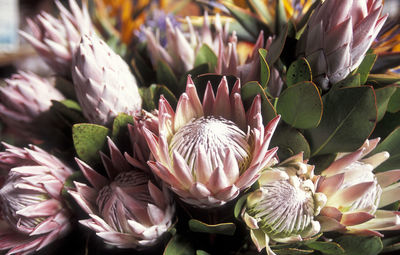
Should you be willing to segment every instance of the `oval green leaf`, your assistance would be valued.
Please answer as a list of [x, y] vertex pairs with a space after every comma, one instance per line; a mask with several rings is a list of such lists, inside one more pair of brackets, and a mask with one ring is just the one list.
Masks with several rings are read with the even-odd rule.
[[312, 149], [312, 156], [339, 152], [354, 151], [359, 148], [370, 135], [375, 125], [377, 117], [377, 112], [375, 94], [373, 88], [368, 86], [345, 88], [336, 90], [332, 90], [323, 97], [324, 113], [321, 121], [318, 127], [314, 129], [306, 130], [305, 134], [309, 141]]
[[392, 95], [390, 99], [387, 107], [387, 111], [392, 112], [390, 113], [395, 113], [400, 111], [400, 90], [398, 85], [396, 88], [396, 90], [393, 95]]
[[266, 60], [267, 52], [267, 50], [261, 48], [258, 50], [259, 54], [261, 68], [260, 75], [260, 82], [261, 86], [265, 89], [266, 88], [269, 81], [270, 75], [270, 70], [268, 64]]
[[289, 67], [286, 78], [286, 82], [289, 87], [300, 82], [307, 81], [312, 81], [312, 77], [311, 68], [308, 62], [304, 57], [293, 62]]
[[192, 243], [190, 239], [183, 237], [185, 236], [180, 235], [176, 234], [178, 235], [173, 236], [169, 242], [168, 243], [164, 251], [163, 255], [194, 255], [196, 254], [194, 248], [192, 247]]
[[396, 91], [396, 87], [394, 86], [386, 86], [386, 87], [375, 89], [376, 98], [378, 113], [377, 121], [379, 121], [383, 118], [385, 114], [390, 100], [392, 96], [395, 92]]
[[234, 214], [235, 218], [239, 218], [243, 207], [247, 200], [247, 197], [251, 194], [249, 193], [247, 194], [246, 194], [241, 197], [240, 198], [236, 203], [234, 209]]
[[86, 123], [78, 124], [73, 125], [72, 130], [72, 134], [74, 146], [78, 157], [88, 164], [92, 164], [98, 162], [100, 158], [98, 152], [103, 148], [106, 143], [106, 139], [109, 132], [109, 129], [103, 126], [99, 125]]
[[276, 111], [267, 97], [263, 89], [259, 83], [254, 81], [252, 81], [247, 83], [242, 87], [241, 92], [242, 99], [244, 103], [245, 108], [248, 109], [251, 105], [253, 101], [255, 96], [259, 95], [261, 96], [262, 104], [262, 109], [263, 125], [267, 125], [269, 121], [273, 119], [276, 115]]
[[296, 129], [289, 126], [285, 124], [280, 124], [272, 137], [271, 142], [271, 147], [275, 146], [279, 147], [278, 154], [280, 160], [284, 160], [288, 158], [301, 152], [304, 152], [304, 158], [306, 159], [310, 157], [310, 149], [309, 145], [307, 141], [301, 133]]
[[344, 250], [340, 245], [334, 242], [326, 242], [320, 241], [316, 241], [305, 245], [308, 247], [315, 250], [320, 251], [324, 254], [336, 255], [343, 254], [344, 254], [345, 251]]
[[134, 123], [133, 116], [123, 113], [121, 113], [114, 119], [113, 123], [112, 134], [112, 138], [113, 140], [118, 138], [120, 135], [122, 133], [127, 130], [127, 126], [128, 124], [132, 124]]
[[191, 231], [196, 232], [214, 234], [218, 234], [231, 236], [235, 234], [236, 229], [236, 225], [233, 223], [223, 223], [212, 225], [207, 224], [195, 219], [191, 219], [188, 223]]
[[292, 126], [296, 128], [305, 129], [313, 128], [317, 127], [320, 122], [322, 115], [322, 100], [318, 89], [314, 83], [310, 82], [302, 82], [297, 84], [290, 87], [283, 91], [278, 100], [277, 105], [277, 112], [282, 115], [282, 119], [287, 123]]
[[179, 87], [178, 89], [179, 84], [177, 79], [174, 73], [170, 67], [169, 68], [168, 64], [163, 61], [158, 61], [157, 66], [157, 71], [156, 75], [157, 81], [158, 84], [162, 84], [175, 93], [178, 93]]
[[380, 238], [375, 236], [373, 237], [367, 237], [351, 235], [347, 235], [334, 239], [334, 242], [338, 243], [345, 251], [345, 255], [376, 255], [380, 253], [382, 251], [383, 247], [382, 242]]
[[197, 53], [195, 60], [194, 67], [200, 66], [200, 65], [204, 64], [208, 64], [209, 69], [208, 72], [215, 72], [215, 66], [216, 68], [218, 58], [217, 57], [214, 52], [207, 44], [203, 44], [202, 46]]

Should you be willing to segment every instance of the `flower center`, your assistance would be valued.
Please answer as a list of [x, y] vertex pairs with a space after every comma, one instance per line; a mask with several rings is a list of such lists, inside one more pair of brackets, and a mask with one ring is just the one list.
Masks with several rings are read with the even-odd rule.
[[[0, 190], [0, 198], [1, 212], [2, 216], [10, 222], [12, 226], [20, 225], [25, 228], [29, 233], [29, 229], [35, 228], [38, 224], [45, 219], [41, 217], [30, 218], [22, 216], [17, 214], [18, 211], [30, 206], [41, 203], [48, 199], [47, 195], [39, 191], [35, 191], [31, 189], [27, 189], [17, 188], [17, 185], [23, 181], [21, 177], [17, 174], [11, 174], [5, 182], [3, 186]], [[22, 228], [19, 229], [21, 232]]]
[[187, 124], [178, 130], [178, 132], [172, 137], [169, 149], [171, 154], [175, 151], [179, 153], [186, 161], [192, 170], [196, 164], [197, 158], [200, 148], [204, 149], [205, 154], [213, 169], [223, 165], [227, 150], [231, 151], [235, 157], [241, 170], [245, 164], [249, 156], [250, 147], [248, 143], [246, 134], [233, 122], [221, 117], [207, 116], [191, 121]]
[[259, 188], [263, 191], [263, 198], [254, 207], [250, 209], [248, 213], [254, 217], [262, 220], [258, 224], [263, 230], [272, 234], [285, 236], [302, 232], [307, 229], [310, 225], [314, 215], [314, 203], [313, 194], [311, 190], [301, 184], [297, 187], [293, 186], [289, 181], [284, 180], [267, 183]]
[[[99, 212], [108, 224], [122, 233], [126, 233], [131, 231], [129, 227], [126, 223], [126, 219], [135, 219], [145, 223], [150, 222], [143, 212], [139, 213], [139, 210], [145, 210], [147, 203], [154, 203], [148, 191], [148, 182], [149, 178], [145, 173], [138, 171], [131, 171], [129, 172], [123, 172], [116, 176], [113, 182], [108, 185], [103, 187], [98, 194], [96, 202], [98, 207]], [[129, 196], [130, 202], [126, 201], [125, 196]]]

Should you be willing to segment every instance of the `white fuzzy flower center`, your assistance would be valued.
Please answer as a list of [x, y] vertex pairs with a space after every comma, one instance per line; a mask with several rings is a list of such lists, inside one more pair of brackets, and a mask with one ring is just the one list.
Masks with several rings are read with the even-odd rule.
[[263, 230], [273, 234], [278, 234], [283, 236], [293, 234], [299, 233], [307, 229], [310, 225], [314, 216], [314, 201], [312, 191], [307, 187], [300, 184], [297, 188], [286, 180], [281, 180], [268, 183], [259, 188], [263, 191], [263, 197], [254, 207], [250, 209], [248, 213], [254, 217], [260, 220], [259, 225]]
[[205, 155], [211, 164], [213, 170], [219, 166], [222, 166], [228, 150], [232, 152], [238, 163], [239, 167], [245, 165], [249, 156], [249, 147], [246, 134], [233, 122], [221, 117], [207, 116], [191, 121], [180, 129], [178, 131], [172, 138], [170, 144], [170, 153], [176, 151], [185, 159], [191, 169], [193, 169], [196, 164], [197, 158], [200, 148], [204, 149]]

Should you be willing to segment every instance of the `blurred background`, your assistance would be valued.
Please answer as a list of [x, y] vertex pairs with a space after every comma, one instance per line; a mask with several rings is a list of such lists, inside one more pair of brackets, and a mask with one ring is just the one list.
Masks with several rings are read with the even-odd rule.
[[[30, 31], [25, 21], [27, 18], [31, 18], [42, 11], [44, 11], [52, 13], [56, 11], [54, 0], [0, 0], [0, 79], [7, 77], [18, 69], [32, 71], [40, 75], [48, 76], [51, 72], [41, 59], [37, 57], [33, 49], [25, 42], [21, 38], [18, 33], [18, 30]], [[400, 0], [385, 0], [385, 4], [384, 13], [389, 13], [390, 22], [400, 23]], [[60, 0], [66, 6], [68, 1]], [[181, 13], [182, 17], [186, 13]], [[132, 0], [124, 0], [127, 1], [134, 1]]]

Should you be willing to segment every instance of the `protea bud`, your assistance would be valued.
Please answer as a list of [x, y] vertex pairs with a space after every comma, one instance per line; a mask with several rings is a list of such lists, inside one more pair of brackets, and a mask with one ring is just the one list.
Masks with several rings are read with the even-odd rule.
[[400, 218], [398, 212], [386, 210], [378, 209], [395, 202], [399, 200], [398, 192], [400, 191], [398, 183], [396, 183], [400, 178], [400, 170], [394, 170], [373, 174], [373, 169], [390, 157], [387, 152], [381, 152], [373, 155], [367, 158], [362, 158], [374, 149], [380, 140], [376, 139], [366, 141], [362, 148], [352, 153], [342, 155], [327, 168], [322, 173], [322, 177], [319, 179], [317, 191], [324, 193], [328, 198], [326, 206], [322, 209], [321, 214], [318, 218], [322, 226], [322, 231], [338, 231], [366, 235], [371, 235], [384, 236], [377, 231], [386, 230], [396, 230], [400, 229]]
[[81, 207], [89, 214], [90, 218], [79, 222], [91, 229], [108, 244], [122, 248], [141, 248], [154, 245], [172, 224], [175, 209], [170, 197], [167, 189], [159, 189], [150, 179], [149, 175], [145, 172], [129, 165], [113, 142], [110, 139], [108, 142], [111, 158], [101, 154], [102, 159], [108, 175], [108, 179], [95, 171], [90, 166], [79, 160], [77, 161], [80, 168], [92, 187], [82, 183], [75, 182], [77, 191], [70, 191], [70, 193]]
[[60, 12], [59, 18], [56, 18], [45, 12], [43, 12], [35, 18], [35, 20], [28, 19], [27, 21], [29, 26], [32, 31], [33, 35], [27, 33], [22, 31], [20, 33], [35, 49], [44, 60], [57, 74], [65, 76], [70, 76], [71, 70], [71, 63], [72, 57], [81, 39], [81, 35], [86, 34], [93, 34], [94, 31], [87, 8], [86, 4], [84, 3], [81, 10], [75, 0], [69, 0], [69, 5], [72, 11], [72, 13], [67, 10], [58, 0], [57, 0], [55, 2]]
[[0, 250], [9, 250], [7, 254], [29, 254], [39, 250], [55, 240], [61, 237], [69, 231], [70, 227], [69, 219], [70, 215], [63, 202], [61, 194], [66, 179], [72, 174], [72, 170], [55, 157], [42, 150], [32, 145], [30, 149], [22, 149], [6, 144], [2, 144], [6, 147], [6, 151], [0, 153], [0, 166], [3, 172], [8, 172], [7, 178], [0, 182], [0, 194], [1, 222], [2, 230], [0, 234]]
[[382, 0], [351, 0], [347, 1], [337, 0], [326, 0], [317, 7], [310, 19], [306, 28], [299, 41], [297, 48], [297, 54], [301, 57], [305, 56], [311, 66], [314, 80], [320, 86], [324, 89], [328, 89], [331, 84], [335, 84], [343, 79], [352, 71], [359, 66], [369, 48], [385, 22], [387, 15], [382, 17], [380, 16], [382, 9]]
[[319, 223], [315, 219], [326, 202], [326, 196], [315, 191], [313, 171], [314, 167], [303, 162], [303, 154], [298, 154], [288, 159], [277, 166], [266, 170], [262, 175], [259, 180], [260, 187], [249, 195], [245, 206], [242, 212], [242, 217], [250, 229], [251, 237], [260, 252], [265, 247], [268, 254], [275, 254], [269, 246], [269, 242], [276, 242], [287, 243], [301, 241], [305, 238], [310, 237], [318, 233], [321, 228]]
[[95, 35], [91, 36], [84, 35], [82, 40], [74, 56], [73, 63], [72, 73], [76, 94], [84, 115], [90, 122], [103, 125], [108, 125], [118, 113], [126, 113], [131, 115], [140, 110], [142, 101], [138, 91], [136, 80], [130, 71], [129, 67], [121, 57], [112, 51], [112, 49], [103, 41]]
[[175, 112], [164, 97], [160, 97], [158, 114], [159, 124], [158, 135], [143, 127], [146, 139], [155, 161], [149, 161], [149, 165], [155, 174], [161, 178], [184, 201], [195, 206], [208, 208], [222, 205], [238, 196], [239, 192], [253, 184], [259, 176], [259, 171], [265, 167], [275, 162], [274, 158], [277, 148], [268, 150], [269, 143], [280, 117], [276, 117], [264, 128], [261, 113], [261, 100], [259, 96], [255, 98], [251, 107], [246, 114], [241, 98], [239, 79], [235, 84], [230, 95], [226, 78], [222, 78], [215, 98], [211, 85], [208, 83], [202, 104], [197, 94], [196, 87], [188, 76], [186, 92], [181, 95]]
[[37, 137], [44, 125], [41, 125], [43, 121], [38, 121], [39, 117], [47, 111], [48, 111], [52, 104], [51, 100], [63, 100], [64, 98], [62, 94], [51, 84], [49, 80], [40, 77], [32, 73], [26, 73], [21, 71], [17, 74], [14, 74], [10, 79], [6, 79], [6, 84], [4, 87], [0, 87], [0, 117], [5, 124], [13, 131], [30, 138]]

